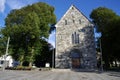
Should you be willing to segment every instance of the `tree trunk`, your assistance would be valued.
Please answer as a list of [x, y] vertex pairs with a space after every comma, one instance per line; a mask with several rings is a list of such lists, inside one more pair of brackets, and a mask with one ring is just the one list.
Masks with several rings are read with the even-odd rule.
[[32, 67], [32, 62], [29, 62], [29, 67]]
[[106, 57], [105, 62], [105, 69], [109, 69], [110, 67], [109, 61]]
[[117, 60], [115, 60], [115, 67], [117, 67]]
[[32, 67], [33, 58], [34, 54], [34, 47], [32, 47], [31, 54], [30, 62], [29, 63], [29, 67]]
[[20, 65], [21, 67], [23, 63], [23, 62], [21, 60]]
[[22, 66], [23, 65], [24, 57], [22, 54], [20, 57], [20, 66]]

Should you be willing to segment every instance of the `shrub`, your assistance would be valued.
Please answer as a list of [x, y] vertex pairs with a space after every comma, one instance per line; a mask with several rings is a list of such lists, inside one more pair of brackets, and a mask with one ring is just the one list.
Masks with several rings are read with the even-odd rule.
[[32, 70], [32, 67], [19, 66], [15, 67], [7, 67], [4, 69], [9, 70]]

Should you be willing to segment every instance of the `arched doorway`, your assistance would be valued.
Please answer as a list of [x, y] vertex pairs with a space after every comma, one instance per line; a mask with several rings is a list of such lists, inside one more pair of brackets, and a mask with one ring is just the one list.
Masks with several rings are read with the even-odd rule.
[[72, 58], [72, 68], [80, 68], [80, 58]]
[[76, 49], [72, 51], [71, 54], [71, 65], [72, 69], [80, 68], [81, 64], [81, 56], [79, 50], [76, 50]]

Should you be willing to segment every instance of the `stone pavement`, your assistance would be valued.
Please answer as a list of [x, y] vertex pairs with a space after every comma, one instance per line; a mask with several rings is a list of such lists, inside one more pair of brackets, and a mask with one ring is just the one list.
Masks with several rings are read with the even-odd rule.
[[2, 72], [4, 71], [0, 71], [0, 80], [120, 80], [120, 73], [118, 72], [106, 72], [102, 73], [90, 72], [78, 72], [67, 70], [60, 70], [44, 71], [19, 71], [9, 70], [5, 70], [7, 71]]

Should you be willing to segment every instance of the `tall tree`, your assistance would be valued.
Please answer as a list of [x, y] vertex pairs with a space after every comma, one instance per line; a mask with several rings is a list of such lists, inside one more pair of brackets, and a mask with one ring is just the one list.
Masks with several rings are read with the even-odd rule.
[[[110, 9], [104, 7], [100, 7], [96, 9], [95, 9], [91, 12], [90, 17], [96, 26], [97, 32], [101, 32], [102, 35], [100, 39], [101, 39], [102, 51], [103, 55], [103, 59], [105, 62], [105, 67], [108, 68], [110, 67], [110, 62], [114, 60], [114, 59], [118, 59], [117, 56], [114, 55], [118, 55], [118, 49], [120, 49], [119, 46], [117, 46], [120, 45], [119, 40], [120, 33], [119, 35], [120, 28], [119, 30], [120, 25], [119, 25], [120, 23], [119, 16], [114, 12]], [[119, 44], [117, 45], [115, 44]], [[119, 56], [120, 58], [120, 55]]]
[[[5, 20], [6, 27], [2, 30], [3, 35], [6, 36], [10, 36], [10, 43], [12, 48], [12, 52], [11, 54], [15, 60], [23, 61], [24, 60], [29, 62], [29, 66], [31, 66], [33, 61], [34, 61], [34, 57], [38, 52], [36, 51], [41, 51], [38, 49], [41, 49], [42, 45], [40, 45], [42, 40], [49, 37], [49, 32], [51, 25], [55, 24], [56, 22], [56, 17], [54, 13], [54, 7], [51, 6], [45, 3], [40, 2], [35, 4], [29, 5], [18, 10], [12, 10]], [[37, 49], [39, 50], [36, 50]], [[21, 55], [23, 56], [20, 56]]]
[[110, 9], [104, 7], [100, 7], [96, 9], [95, 9], [91, 12], [90, 17], [96, 26], [96, 28], [98, 32], [102, 32], [102, 34], [107, 30], [105, 29], [108, 25], [108, 24], [111, 20], [112, 19], [117, 16], [115, 12], [114, 12]]
[[5, 54], [6, 46], [7, 43], [5, 42], [7, 41], [5, 37], [4, 39], [0, 33], [0, 56], [4, 55]]
[[50, 66], [52, 66], [52, 62], [53, 56], [52, 56], [54, 51], [53, 50], [53, 46], [49, 43], [45, 41], [43, 41], [42, 46], [41, 54], [37, 54], [35, 57], [37, 58], [35, 58], [35, 62], [34, 62], [37, 67], [45, 67], [45, 63], [50, 63]]
[[110, 28], [107, 28], [107, 33], [110, 40], [110, 44], [111, 48], [108, 49], [110, 49], [111, 57], [112, 60], [115, 61], [116, 66], [117, 66], [116, 61], [120, 61], [120, 53], [119, 55], [120, 45], [119, 47], [120, 43], [120, 17], [115, 17], [109, 24]]

